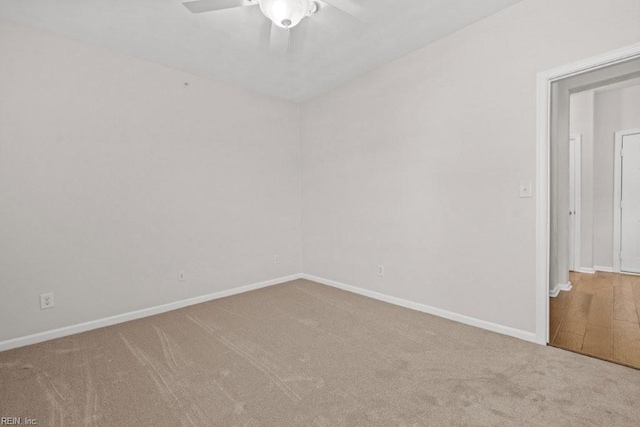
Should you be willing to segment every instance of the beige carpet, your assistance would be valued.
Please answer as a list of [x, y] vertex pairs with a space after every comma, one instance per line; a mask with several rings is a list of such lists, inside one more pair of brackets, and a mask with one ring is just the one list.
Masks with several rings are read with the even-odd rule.
[[640, 425], [640, 371], [548, 347], [543, 347], [359, 296], [307, 281], [300, 280], [58, 340], [0, 353], [0, 415], [36, 418], [39, 426], [78, 425], [124, 426], [302, 425], [343, 426], [402, 425], [566, 425]]

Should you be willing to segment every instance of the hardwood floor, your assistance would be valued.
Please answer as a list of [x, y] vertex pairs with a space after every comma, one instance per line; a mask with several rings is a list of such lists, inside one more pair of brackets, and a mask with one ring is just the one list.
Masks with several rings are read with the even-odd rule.
[[640, 369], [640, 276], [625, 275], [619, 274], [598, 272], [594, 274], [571, 273], [572, 291], [562, 292], [555, 298], [550, 298], [550, 344], [561, 348], [634, 367]]

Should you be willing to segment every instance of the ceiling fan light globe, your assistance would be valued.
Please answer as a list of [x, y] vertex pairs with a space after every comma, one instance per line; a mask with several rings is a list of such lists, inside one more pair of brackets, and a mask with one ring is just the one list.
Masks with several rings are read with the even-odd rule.
[[302, 19], [308, 15], [312, 7], [311, 0], [260, 0], [260, 7], [262, 12], [266, 16], [277, 26], [288, 29], [296, 26]]

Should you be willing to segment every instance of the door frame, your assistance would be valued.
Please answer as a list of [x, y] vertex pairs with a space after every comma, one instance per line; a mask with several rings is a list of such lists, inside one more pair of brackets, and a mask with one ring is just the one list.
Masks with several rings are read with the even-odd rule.
[[640, 128], [636, 129], [624, 130], [615, 132], [614, 163], [614, 186], [613, 209], [613, 272], [621, 273], [621, 219], [622, 211], [621, 207], [622, 189], [622, 143], [625, 136], [640, 134]]
[[580, 271], [581, 267], [581, 253], [580, 255], [581, 247], [581, 165], [582, 141], [581, 134], [575, 134], [570, 136], [570, 141], [574, 140], [573, 161], [573, 168], [574, 174], [573, 178], [574, 204], [573, 221], [574, 223], [573, 238], [570, 243], [573, 248], [573, 256], [570, 260], [573, 266], [573, 271]]
[[640, 58], [640, 42], [632, 45], [554, 69], [538, 73], [537, 79], [536, 168], [536, 287], [535, 295], [536, 307], [536, 335], [535, 342], [542, 345], [547, 345], [549, 341], [549, 267], [550, 245], [550, 184], [551, 96], [551, 86], [553, 82], [569, 77], [630, 60]]

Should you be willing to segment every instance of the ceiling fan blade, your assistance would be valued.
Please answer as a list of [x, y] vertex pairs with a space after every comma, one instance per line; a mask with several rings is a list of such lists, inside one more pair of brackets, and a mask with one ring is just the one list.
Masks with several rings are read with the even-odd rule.
[[270, 50], [275, 53], [285, 53], [289, 50], [290, 42], [290, 35], [291, 31], [282, 28], [272, 23], [271, 25], [270, 38], [269, 37]]
[[196, 0], [182, 3], [187, 9], [193, 13], [201, 13], [221, 10], [254, 5], [253, 1], [245, 0]]
[[330, 28], [335, 34], [346, 35], [351, 38], [356, 38], [363, 34], [369, 27], [369, 23], [366, 21], [356, 16], [346, 12], [323, 1], [321, 1], [319, 11], [308, 18], [322, 25]]

